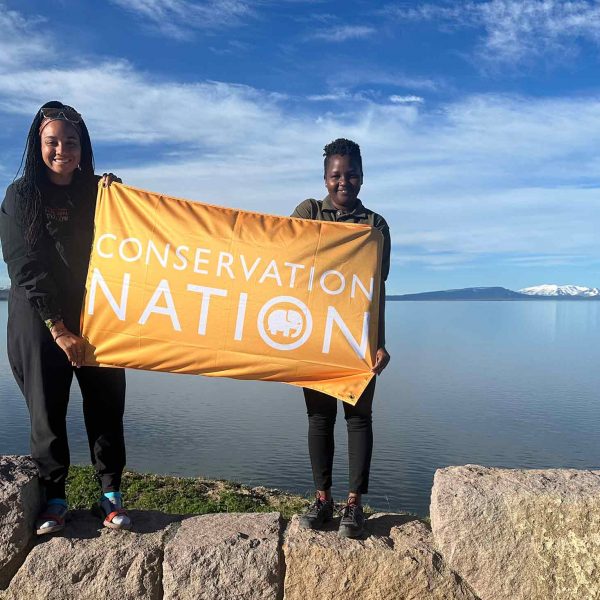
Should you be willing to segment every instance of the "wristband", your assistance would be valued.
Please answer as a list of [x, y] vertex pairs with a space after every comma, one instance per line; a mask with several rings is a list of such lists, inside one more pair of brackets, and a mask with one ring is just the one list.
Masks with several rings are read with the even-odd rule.
[[48, 329], [51, 330], [56, 324], [57, 323], [62, 321], [63, 320], [61, 316], [58, 316], [58, 317], [46, 319], [44, 322]]

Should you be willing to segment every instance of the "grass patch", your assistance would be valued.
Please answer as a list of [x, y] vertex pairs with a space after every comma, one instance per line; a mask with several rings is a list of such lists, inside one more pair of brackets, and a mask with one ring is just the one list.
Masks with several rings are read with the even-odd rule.
[[[171, 514], [201, 514], [225, 512], [280, 512], [284, 518], [289, 518], [294, 514], [302, 511], [309, 503], [309, 499], [274, 489], [260, 487], [252, 488], [229, 481], [154, 475], [127, 471], [123, 475], [121, 490], [124, 496], [126, 507], [132, 509], [157, 510]], [[91, 466], [70, 466], [67, 482], [67, 499], [70, 507], [74, 509], [88, 509], [99, 499], [99, 487], [96, 481], [94, 470]]]

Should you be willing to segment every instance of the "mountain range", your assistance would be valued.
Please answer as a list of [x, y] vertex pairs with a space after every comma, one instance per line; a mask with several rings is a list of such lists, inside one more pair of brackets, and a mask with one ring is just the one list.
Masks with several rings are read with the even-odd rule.
[[600, 296], [600, 289], [573, 285], [565, 285], [545, 284], [543, 285], [525, 288], [518, 290], [522, 294], [541, 296], [549, 296], [592, 297]]
[[502, 287], [476, 287], [435, 291], [422, 293], [386, 296], [387, 300], [396, 301], [437, 300], [478, 300], [482, 301], [515, 300], [529, 301], [540, 300], [600, 300], [600, 289], [582, 286], [545, 284], [538, 286], [528, 287], [515, 291]]

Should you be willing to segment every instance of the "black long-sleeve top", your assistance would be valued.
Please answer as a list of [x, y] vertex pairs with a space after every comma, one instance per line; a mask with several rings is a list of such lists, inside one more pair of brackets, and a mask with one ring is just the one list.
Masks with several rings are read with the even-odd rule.
[[42, 195], [43, 223], [42, 234], [32, 248], [25, 241], [24, 228], [18, 218], [18, 205], [22, 200], [18, 191], [18, 180], [9, 186], [0, 209], [0, 235], [4, 260], [7, 264], [11, 285], [11, 293], [27, 299], [38, 312], [42, 320], [62, 317], [71, 331], [79, 332], [79, 316], [83, 300], [94, 229], [94, 218], [98, 177], [85, 178], [77, 171], [70, 185], [64, 186], [53, 184], [46, 177], [38, 184]]

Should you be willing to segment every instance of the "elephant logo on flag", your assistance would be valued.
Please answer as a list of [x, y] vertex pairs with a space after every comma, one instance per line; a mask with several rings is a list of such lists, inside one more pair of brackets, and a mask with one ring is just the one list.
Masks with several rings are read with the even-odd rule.
[[271, 312], [268, 318], [268, 329], [272, 336], [280, 332], [286, 337], [297, 338], [301, 332], [303, 324], [303, 317], [298, 311], [290, 309], [290, 310], [279, 309]]

